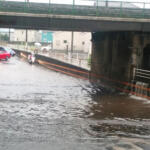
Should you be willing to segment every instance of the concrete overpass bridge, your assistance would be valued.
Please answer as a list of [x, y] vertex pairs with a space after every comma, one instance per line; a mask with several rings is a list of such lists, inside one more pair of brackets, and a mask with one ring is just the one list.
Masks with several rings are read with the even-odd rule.
[[10, 1], [0, 1], [0, 27], [6, 27], [28, 29], [42, 29], [72, 31], [87, 31], [91, 32], [104, 31], [150, 31], [150, 10], [145, 7], [149, 4], [145, 3], [118, 2], [110, 1], [106, 3], [108, 1], [97, 1], [97, 3], [92, 5], [59, 4], [47, 3], [33, 3]]
[[[85, 31], [92, 32], [92, 41], [93, 45], [92, 56], [92, 61], [91, 78], [100, 77], [106, 77], [108, 82], [115, 80], [122, 81], [131, 81], [133, 74], [133, 68], [136, 67], [150, 70], [150, 8], [150, 4], [146, 3], [134, 3], [106, 1], [97, 1], [91, 5], [75, 5], [75, 1], [73, 0], [73, 5], [69, 4], [37, 3], [30, 3], [6, 1], [0, 1], [0, 27], [7, 28], [32, 29], [54, 30], [73, 31]], [[112, 82], [112, 84], [118, 84], [118, 82], [116, 83]]]

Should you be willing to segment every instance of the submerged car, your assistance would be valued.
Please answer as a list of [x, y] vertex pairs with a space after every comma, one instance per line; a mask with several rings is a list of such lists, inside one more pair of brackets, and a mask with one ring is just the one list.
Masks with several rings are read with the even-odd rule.
[[11, 56], [15, 56], [16, 55], [15, 51], [8, 47], [4, 47], [5, 50], [9, 53], [10, 53]]
[[12, 55], [8, 52], [2, 47], [0, 47], [0, 60], [6, 60], [7, 61], [11, 56]]
[[42, 52], [47, 52], [51, 50], [52, 50], [52, 46], [50, 45], [43, 47], [41, 49]]

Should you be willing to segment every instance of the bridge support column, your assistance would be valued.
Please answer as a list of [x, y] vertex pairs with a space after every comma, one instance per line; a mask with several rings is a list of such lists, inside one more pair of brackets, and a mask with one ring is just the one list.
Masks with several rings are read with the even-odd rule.
[[[134, 67], [138, 67], [138, 68], [142, 66], [143, 54], [143, 50], [145, 46], [149, 43], [150, 43], [150, 33], [132, 32], [95, 32], [97, 33], [92, 33], [92, 46], [91, 75], [91, 79], [97, 79], [108, 84], [115, 85], [120, 85], [120, 81], [123, 82], [129, 82], [132, 80], [133, 76], [133, 69]], [[125, 86], [125, 84], [124, 84], [120, 86]]]

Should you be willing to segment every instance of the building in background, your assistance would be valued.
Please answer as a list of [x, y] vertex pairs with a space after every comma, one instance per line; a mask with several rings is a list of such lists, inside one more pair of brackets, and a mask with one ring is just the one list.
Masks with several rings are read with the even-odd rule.
[[[64, 32], [60, 31], [57, 31], [53, 32], [53, 49], [56, 50], [62, 50], [71, 51], [72, 34], [71, 32]], [[73, 40], [73, 51], [77, 51], [88, 52], [91, 50], [91, 33], [87, 32], [74, 32], [73, 37], [74, 35]]]
[[[53, 50], [71, 51], [72, 47], [73, 49], [73, 51], [79, 51], [86, 52], [88, 53], [91, 49], [91, 33], [87, 32], [74, 32], [73, 37], [73, 48], [71, 45], [72, 41], [72, 32], [56, 31], [47, 31], [39, 30], [41, 31], [33, 30], [28, 30], [28, 41], [29, 43], [33, 43], [37, 42], [42, 44], [43, 45], [51, 45]], [[11, 41], [16, 42], [25, 42], [26, 40], [26, 30], [15, 30], [13, 31], [15, 32], [11, 33]]]
[[[13, 39], [10, 39], [14, 42], [25, 42], [26, 40], [26, 30], [14, 30], [13, 36], [12, 34]], [[27, 42], [36, 42], [37, 40], [37, 32], [39, 31], [31, 30], [27, 30], [28, 36], [27, 40], [29, 41]]]

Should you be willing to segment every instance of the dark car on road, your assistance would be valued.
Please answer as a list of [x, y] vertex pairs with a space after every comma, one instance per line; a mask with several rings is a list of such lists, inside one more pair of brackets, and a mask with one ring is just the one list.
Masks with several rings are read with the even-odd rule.
[[8, 52], [2, 47], [0, 47], [0, 60], [8, 60], [11, 56], [12, 55]]

